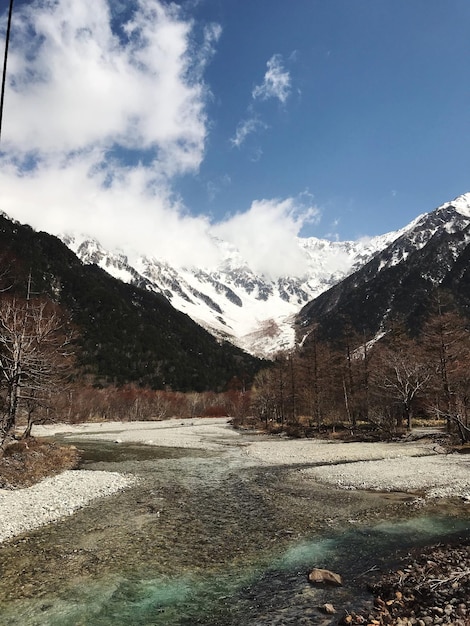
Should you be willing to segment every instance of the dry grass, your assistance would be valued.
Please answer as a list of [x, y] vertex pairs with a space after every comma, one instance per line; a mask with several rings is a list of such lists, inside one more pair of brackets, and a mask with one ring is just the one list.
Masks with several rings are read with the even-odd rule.
[[12, 489], [30, 486], [49, 476], [57, 474], [68, 469], [73, 469], [78, 466], [80, 458], [79, 452], [74, 446], [63, 446], [55, 443], [41, 442], [31, 438], [27, 440], [14, 442], [5, 449], [4, 454], [0, 459], [0, 488]]

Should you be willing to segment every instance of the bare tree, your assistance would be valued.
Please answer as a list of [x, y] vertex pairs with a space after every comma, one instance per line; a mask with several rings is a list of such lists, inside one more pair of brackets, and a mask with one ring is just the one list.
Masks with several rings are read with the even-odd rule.
[[378, 395], [388, 396], [392, 402], [396, 404], [398, 410], [397, 414], [396, 427], [401, 428], [405, 422], [407, 428], [411, 430], [414, 404], [419, 394], [423, 392], [431, 379], [432, 373], [432, 368], [415, 343], [410, 340], [406, 341], [403, 338], [399, 346], [379, 346], [372, 378]]
[[15, 296], [4, 296], [0, 302], [0, 382], [2, 394], [3, 408], [0, 420], [0, 449], [13, 437], [20, 405], [26, 410], [29, 420], [27, 432], [31, 429], [35, 408], [46, 406], [49, 397], [67, 371], [72, 357], [72, 348], [71, 344], [74, 334], [67, 319], [57, 305], [42, 298], [30, 298], [22, 299]]
[[437, 414], [449, 416], [447, 423], [449, 431], [451, 424], [450, 416], [456, 414], [458, 406], [464, 404], [467, 393], [467, 366], [470, 356], [470, 334], [467, 328], [468, 322], [464, 319], [454, 310], [446, 310], [439, 293], [436, 298], [436, 311], [427, 321], [424, 327], [422, 341], [429, 359], [435, 366], [435, 392], [434, 409]]
[[344, 354], [331, 343], [319, 340], [314, 330], [307, 348], [302, 350], [301, 356], [300, 379], [298, 384], [300, 399], [299, 403], [302, 414], [309, 416], [309, 426], [320, 429], [326, 425], [332, 425], [341, 420], [345, 410], [343, 379], [344, 373]]
[[255, 376], [252, 389], [251, 402], [253, 411], [257, 418], [265, 422], [266, 427], [270, 421], [280, 422], [283, 417], [282, 410], [283, 402], [279, 395], [280, 390], [279, 385], [279, 372], [273, 368], [264, 369], [258, 372]]
[[463, 442], [470, 441], [469, 416], [470, 394], [470, 376], [468, 370], [468, 365], [470, 361], [470, 333], [468, 329], [468, 321], [458, 313], [453, 303], [438, 293], [436, 297], [436, 303], [435, 310], [424, 326], [422, 341], [430, 362], [434, 364], [435, 374], [433, 381], [433, 393], [429, 399], [429, 407], [435, 415], [446, 420], [448, 433], [457, 429]]

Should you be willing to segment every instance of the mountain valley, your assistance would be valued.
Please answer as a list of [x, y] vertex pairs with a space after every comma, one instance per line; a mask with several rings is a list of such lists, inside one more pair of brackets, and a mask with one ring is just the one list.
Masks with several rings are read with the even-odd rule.
[[334, 242], [313, 238], [297, 240], [309, 270], [302, 276], [284, 276], [272, 278], [257, 273], [242, 260], [237, 251], [220, 242], [225, 258], [219, 267], [214, 269], [200, 268], [176, 268], [154, 257], [139, 256], [133, 261], [123, 254], [107, 251], [95, 240], [82, 236], [62, 235], [62, 240], [86, 264], [95, 264], [116, 278], [130, 284], [164, 296], [176, 309], [185, 313], [219, 339], [226, 340], [259, 357], [271, 357], [279, 351], [293, 349], [295, 342], [294, 322], [298, 311], [309, 302], [351, 273], [360, 268], [391, 242], [401, 235], [401, 231], [370, 239], [354, 242]]
[[[400, 230], [373, 238], [342, 242], [309, 238], [297, 239], [307, 270], [298, 276], [269, 277], [258, 273], [248, 266], [236, 249], [225, 242], [218, 242], [223, 260], [217, 268], [175, 268], [155, 257], [136, 255], [132, 260], [124, 254], [106, 250], [96, 241], [83, 235], [63, 235], [62, 240], [86, 264], [95, 264], [119, 280], [163, 296], [178, 310], [187, 314], [197, 323], [219, 339], [228, 341], [258, 357], [270, 358], [279, 351], [291, 350], [307, 331], [313, 320], [352, 316], [353, 327], [364, 329], [362, 319], [365, 313], [372, 333], [378, 332], [387, 313], [400, 313], [408, 310], [406, 285], [415, 277], [420, 289], [429, 290], [429, 286], [442, 282], [444, 286], [456, 281], [450, 269], [464, 251], [468, 237], [467, 230], [470, 223], [470, 194], [466, 194], [416, 219]], [[408, 283], [401, 285], [403, 272], [408, 276]], [[377, 309], [371, 308], [366, 301], [379, 303]], [[463, 286], [454, 285], [458, 291]]]

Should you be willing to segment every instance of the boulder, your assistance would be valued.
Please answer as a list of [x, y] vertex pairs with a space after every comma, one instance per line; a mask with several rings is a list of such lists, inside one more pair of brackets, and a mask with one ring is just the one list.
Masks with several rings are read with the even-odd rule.
[[308, 575], [308, 579], [310, 583], [317, 584], [326, 584], [336, 586], [342, 586], [343, 584], [341, 576], [338, 574], [330, 571], [326, 569], [315, 568], [310, 571]]

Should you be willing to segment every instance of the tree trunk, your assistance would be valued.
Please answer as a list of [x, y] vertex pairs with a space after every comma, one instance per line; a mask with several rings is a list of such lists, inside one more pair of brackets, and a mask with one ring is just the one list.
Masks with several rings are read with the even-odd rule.
[[10, 383], [8, 393], [7, 402], [6, 415], [3, 421], [1, 433], [0, 447], [4, 448], [7, 443], [13, 438], [13, 433], [15, 428], [18, 405], [18, 396], [19, 394], [21, 373], [18, 373]]

